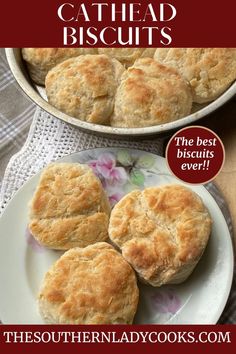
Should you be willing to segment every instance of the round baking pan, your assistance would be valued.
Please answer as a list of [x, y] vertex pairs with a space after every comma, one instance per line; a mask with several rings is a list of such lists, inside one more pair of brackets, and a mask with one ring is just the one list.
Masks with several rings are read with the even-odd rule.
[[167, 135], [172, 131], [182, 128], [187, 125], [195, 124], [200, 119], [212, 113], [232, 98], [236, 93], [236, 81], [216, 100], [206, 105], [196, 105], [193, 109], [193, 113], [185, 117], [175, 121], [159, 125], [142, 128], [117, 128], [89, 123], [80, 120], [72, 117], [58, 110], [48, 103], [47, 100], [44, 88], [33, 83], [30, 78], [22, 58], [20, 48], [6, 48], [6, 55], [11, 70], [16, 80], [22, 89], [29, 97], [35, 103], [50, 114], [87, 132], [95, 134], [104, 135], [110, 137], [122, 137], [128, 139], [137, 137], [144, 138], [161, 135]]

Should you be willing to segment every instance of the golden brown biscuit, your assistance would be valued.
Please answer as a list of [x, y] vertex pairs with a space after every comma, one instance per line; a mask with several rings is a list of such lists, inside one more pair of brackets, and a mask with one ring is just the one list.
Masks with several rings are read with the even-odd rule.
[[203, 103], [214, 100], [224, 92], [236, 78], [236, 48], [160, 48], [156, 50], [154, 57], [158, 62], [177, 69], [190, 84], [193, 90], [194, 97], [193, 98], [194, 102]]
[[139, 294], [134, 271], [124, 259], [111, 245], [102, 242], [83, 248], [74, 248], [66, 252], [51, 268], [45, 276], [39, 296], [39, 308], [42, 316], [46, 323], [55, 324], [132, 324], [137, 307]]
[[49, 165], [43, 172], [37, 188], [34, 194], [31, 204], [29, 229], [32, 234], [39, 243], [48, 248], [65, 250], [76, 246], [83, 247], [99, 241], [105, 241], [108, 237], [107, 229], [110, 210], [109, 202], [100, 182], [87, 165], [81, 165], [77, 163], [57, 163]]
[[87, 54], [96, 54], [98, 49], [92, 48], [22, 48], [22, 53], [23, 59], [27, 62], [27, 66], [29, 70], [29, 73], [33, 81], [40, 85], [44, 85], [46, 76], [49, 70], [50, 70], [58, 64], [69, 58], [76, 57], [80, 55]]
[[154, 59], [148, 58], [143, 58], [136, 61], [133, 67], [131, 67], [122, 75], [120, 85], [116, 91], [114, 112], [111, 118], [111, 126], [116, 127], [123, 127], [127, 128], [136, 127], [143, 127], [152, 126], [165, 123], [179, 119], [189, 114], [192, 106], [192, 97], [191, 90], [188, 84], [174, 69], [166, 67], [158, 63]]
[[113, 110], [115, 93], [124, 69], [124, 68], [116, 59], [112, 59], [104, 55], [85, 55], [70, 59], [58, 65], [49, 72], [46, 78], [46, 91], [49, 102], [55, 107], [71, 116], [91, 123], [102, 124], [108, 124], [110, 116]]
[[[114, 58], [120, 62], [127, 68], [134, 64], [135, 60], [141, 57], [145, 51], [145, 48], [99, 48], [98, 50], [99, 54], [104, 54], [112, 58]], [[148, 57], [149, 55], [148, 51], [146, 52]]]
[[153, 58], [156, 51], [156, 48], [145, 48], [141, 56], [141, 58], [148, 58], [146, 57], [150, 58]]
[[129, 262], [139, 275], [142, 280], [154, 286], [160, 286], [164, 284], [177, 284], [183, 282], [192, 272], [202, 255], [207, 243], [211, 230], [211, 219], [207, 210], [199, 196], [189, 189], [180, 185], [167, 185], [165, 186], [148, 188], [143, 191], [134, 191], [125, 196], [114, 208], [111, 214], [109, 228], [109, 235], [114, 244], [120, 248], [125, 259]]

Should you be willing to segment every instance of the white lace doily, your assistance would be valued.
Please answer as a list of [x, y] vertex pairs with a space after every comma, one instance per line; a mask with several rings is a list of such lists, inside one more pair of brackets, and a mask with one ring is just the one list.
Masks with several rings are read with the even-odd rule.
[[11, 159], [7, 167], [2, 183], [0, 197], [0, 215], [8, 202], [17, 190], [32, 176], [49, 163], [58, 159], [64, 156], [75, 152], [92, 148], [105, 147], [128, 147], [147, 151], [162, 155], [163, 151], [163, 144], [161, 139], [146, 141], [127, 141], [119, 139], [115, 140], [97, 136], [85, 133], [76, 128], [53, 117], [37, 107], [33, 120], [28, 137], [22, 149], [15, 155]]

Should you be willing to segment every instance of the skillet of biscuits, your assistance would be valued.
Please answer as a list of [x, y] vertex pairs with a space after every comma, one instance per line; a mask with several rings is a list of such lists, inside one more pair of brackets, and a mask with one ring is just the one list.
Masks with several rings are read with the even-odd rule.
[[[6, 48], [6, 55], [10, 69], [21, 88], [31, 100], [49, 114], [86, 132], [108, 137], [128, 139], [143, 139], [149, 137], [163, 136], [189, 125], [194, 124], [215, 111], [235, 96], [236, 92], [235, 71], [235, 48], [82, 48]], [[45, 88], [45, 77], [48, 77], [47, 83]]]
[[197, 105], [206, 105], [220, 97], [230, 86], [236, 78], [236, 48], [159, 48], [155, 50], [155, 48], [76, 48], [72, 49], [54, 48], [22, 48], [22, 55], [27, 65], [29, 73], [33, 81], [41, 85], [45, 85], [48, 102], [55, 108], [71, 117], [89, 123], [127, 129], [153, 127], [177, 121], [188, 116], [196, 109]]

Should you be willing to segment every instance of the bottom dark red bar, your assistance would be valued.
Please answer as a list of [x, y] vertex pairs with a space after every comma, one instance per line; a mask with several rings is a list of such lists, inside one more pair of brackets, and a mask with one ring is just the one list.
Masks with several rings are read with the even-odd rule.
[[56, 351], [57, 354], [69, 352], [70, 354], [77, 353], [95, 353], [102, 354], [106, 353], [119, 354], [133, 353], [137, 354], [142, 353], [150, 354], [155, 353], [169, 353], [175, 350], [184, 353], [200, 353], [205, 350], [208, 353], [214, 353], [226, 351], [228, 353], [235, 353], [236, 337], [236, 327], [232, 325], [169, 325], [163, 326], [159, 325], [127, 326], [119, 325], [107, 326], [51, 325], [2, 325], [0, 328], [0, 351], [5, 354], [17, 352], [20, 353], [38, 353]]

